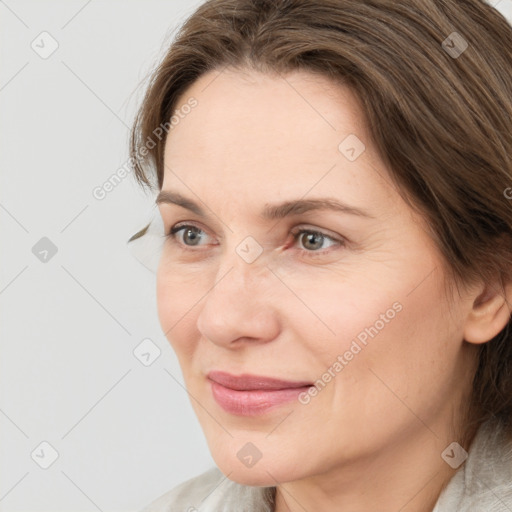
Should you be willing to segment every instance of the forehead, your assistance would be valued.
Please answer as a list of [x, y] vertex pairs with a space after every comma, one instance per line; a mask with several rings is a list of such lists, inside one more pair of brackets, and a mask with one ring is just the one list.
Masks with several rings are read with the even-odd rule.
[[218, 156], [227, 150], [240, 156], [246, 155], [264, 157], [259, 150], [263, 148], [274, 155], [279, 152], [288, 156], [299, 153], [304, 157], [308, 150], [314, 153], [321, 151], [336, 151], [342, 136], [357, 132], [360, 139], [367, 139], [363, 119], [356, 96], [348, 87], [334, 84], [324, 77], [305, 72], [296, 72], [281, 76], [263, 74], [255, 71], [215, 70], [204, 74], [183, 93], [176, 104], [175, 111], [179, 112], [191, 96], [196, 99], [197, 105], [189, 114], [180, 116], [179, 122], [170, 132], [167, 141], [168, 150], [174, 154], [187, 147], [208, 150], [212, 156]]
[[[365, 127], [365, 122], [358, 98], [347, 86], [335, 84], [323, 76], [300, 71], [281, 76], [263, 74], [255, 71], [215, 70], [203, 75], [183, 93], [176, 105], [175, 113], [193, 97], [198, 104], [186, 114], [179, 116], [179, 121], [168, 134], [165, 150], [164, 190], [168, 187], [185, 192], [184, 183], [194, 189], [212, 187], [242, 196], [251, 190], [254, 195], [278, 197], [284, 199], [303, 196], [309, 192], [325, 195], [340, 192], [348, 199], [367, 202], [368, 198], [390, 193], [386, 172], [374, 151]], [[351, 161], [341, 150], [346, 139], [361, 145], [365, 149], [357, 159]]]

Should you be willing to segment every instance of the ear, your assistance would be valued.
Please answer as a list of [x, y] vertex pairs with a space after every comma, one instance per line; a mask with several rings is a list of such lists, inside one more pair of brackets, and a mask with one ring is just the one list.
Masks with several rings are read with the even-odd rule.
[[476, 344], [485, 343], [493, 338], [502, 331], [510, 320], [512, 312], [512, 282], [507, 283], [504, 287], [500, 280], [491, 284], [486, 284], [480, 287], [473, 302], [472, 308], [469, 312], [464, 329], [464, 339], [468, 342]]

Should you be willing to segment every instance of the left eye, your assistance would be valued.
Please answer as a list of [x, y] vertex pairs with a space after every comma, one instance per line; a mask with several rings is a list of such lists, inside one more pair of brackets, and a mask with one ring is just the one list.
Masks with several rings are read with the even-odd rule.
[[[327, 251], [328, 249], [321, 250], [326, 240], [331, 241], [331, 246], [336, 245], [344, 245], [344, 242], [322, 232], [308, 229], [302, 229], [291, 233], [295, 241], [304, 240], [304, 247], [306, 252], [322, 253]], [[172, 241], [179, 243], [184, 246], [189, 251], [191, 247], [200, 245], [200, 240], [205, 238], [205, 232], [196, 226], [188, 224], [177, 225], [172, 227], [166, 237]], [[181, 238], [181, 242], [177, 242], [177, 233], [183, 232]], [[190, 243], [190, 245], [187, 241], [187, 237]]]
[[[306, 252], [326, 252], [324, 251], [319, 251], [325, 240], [329, 240], [333, 242], [331, 246], [333, 245], [342, 244], [342, 242], [324, 233], [317, 231], [305, 229], [302, 229], [297, 232], [292, 233], [296, 242], [298, 240], [304, 241], [303, 243], [308, 245], [317, 246], [315, 247], [309, 247], [310, 250]], [[303, 246], [308, 249], [306, 245]]]

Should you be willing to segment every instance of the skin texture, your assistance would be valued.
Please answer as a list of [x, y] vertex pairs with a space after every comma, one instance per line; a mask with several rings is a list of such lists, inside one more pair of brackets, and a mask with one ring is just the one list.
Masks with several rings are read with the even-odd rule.
[[[158, 312], [161, 326], [177, 355], [191, 400], [216, 464], [231, 480], [250, 485], [277, 486], [277, 510], [402, 511], [430, 511], [440, 492], [455, 472], [440, 456], [460, 427], [459, 404], [468, 397], [478, 344], [489, 340], [505, 326], [510, 314], [504, 297], [481, 285], [465, 288], [461, 294], [445, 297], [442, 257], [428, 235], [425, 223], [402, 200], [371, 143], [358, 102], [351, 90], [308, 72], [295, 72], [282, 77], [231, 69], [204, 74], [181, 96], [177, 109], [193, 96], [199, 104], [173, 128], [166, 142], [164, 190], [173, 190], [198, 203], [206, 212], [206, 218], [177, 205], [158, 204], [166, 232], [180, 221], [201, 229], [197, 246], [183, 229], [165, 242], [157, 277]], [[317, 381], [350, 347], [353, 340], [397, 303], [402, 307], [367, 343], [306, 405], [295, 400], [251, 418], [228, 413], [213, 399], [207, 372], [220, 369], [236, 375], [248, 373], [290, 380]], [[262, 207], [290, 199], [333, 197], [369, 212], [373, 218], [320, 210], [278, 220], [260, 219]], [[264, 250], [250, 265], [237, 252], [237, 246], [250, 235]], [[351, 162], [338, 146], [351, 133], [367, 147], [358, 158]], [[245, 467], [236, 454], [249, 441], [263, 454], [253, 467]], [[312, 228], [332, 237], [314, 241], [307, 235], [292, 236], [296, 228]]]

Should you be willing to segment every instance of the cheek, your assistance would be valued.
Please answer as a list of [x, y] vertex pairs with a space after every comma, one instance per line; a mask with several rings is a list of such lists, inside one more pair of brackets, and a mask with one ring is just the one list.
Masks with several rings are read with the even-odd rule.
[[179, 360], [183, 362], [192, 355], [195, 347], [194, 338], [196, 330], [194, 307], [199, 307], [199, 302], [203, 294], [198, 292], [197, 281], [195, 286], [191, 283], [186, 283], [175, 277], [175, 273], [164, 272], [159, 268], [157, 275], [156, 285], [157, 308], [160, 325], [164, 334], [174, 350]]
[[[457, 341], [457, 323], [447, 311], [448, 306], [436, 278], [412, 292], [407, 288], [393, 295], [388, 301], [383, 300], [379, 309], [373, 308], [373, 319], [369, 318], [364, 330], [366, 343], [359, 354], [354, 359], [346, 375], [351, 377], [350, 382], [356, 380], [360, 396], [379, 415], [387, 421], [408, 415], [408, 409], [403, 406], [403, 401], [416, 413], [428, 417], [440, 408], [445, 397], [450, 395], [453, 376], [456, 371], [459, 345]], [[391, 300], [398, 298], [400, 309], [388, 323], [375, 321]], [[394, 413], [397, 418], [392, 419]]]
[[299, 273], [286, 281], [293, 285], [293, 291], [297, 297], [289, 296], [281, 310], [289, 322], [290, 327], [298, 334], [302, 333], [301, 338], [308, 346], [309, 351], [321, 357], [324, 366], [349, 349], [353, 340], [357, 340], [362, 347], [375, 337], [380, 337], [403, 313], [403, 295], [395, 280], [396, 274], [390, 271], [384, 272], [381, 265], [377, 272], [373, 272], [371, 266], [367, 264], [367, 272], [362, 272], [346, 259], [345, 269], [339, 270], [317, 269]]
[[[305, 316], [295, 315], [295, 326], [300, 326], [307, 349], [316, 363], [315, 371], [318, 377], [329, 368], [333, 367], [339, 356], [343, 357], [342, 370], [338, 364], [334, 369], [346, 376], [338, 381], [343, 386], [343, 379], [367, 380], [367, 392], [373, 386], [380, 386], [377, 376], [392, 385], [392, 389], [407, 394], [409, 386], [420, 391], [426, 379], [436, 379], [437, 384], [432, 384], [432, 389], [446, 385], [457, 357], [458, 345], [456, 340], [462, 325], [456, 313], [449, 310], [441, 283], [439, 268], [426, 278], [427, 273], [424, 269], [436, 266], [397, 266], [393, 268], [387, 266], [387, 272], [367, 272], [365, 276], [353, 274], [345, 279], [332, 277], [322, 282], [322, 292], [308, 296], [309, 309], [318, 313], [324, 324], [308, 322]], [[382, 391], [389, 394], [384, 387]]]

